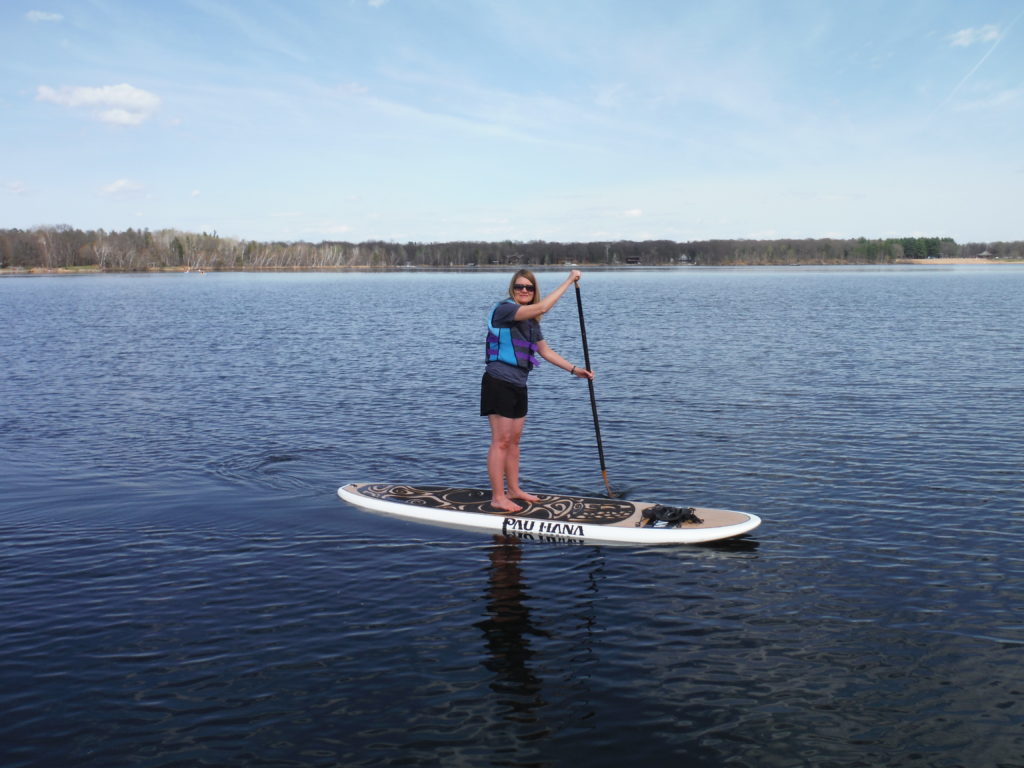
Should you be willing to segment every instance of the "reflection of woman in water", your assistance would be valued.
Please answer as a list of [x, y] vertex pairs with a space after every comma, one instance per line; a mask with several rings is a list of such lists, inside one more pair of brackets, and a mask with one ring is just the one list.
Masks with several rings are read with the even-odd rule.
[[487, 361], [481, 387], [481, 415], [488, 416], [491, 430], [491, 441], [488, 457], [488, 473], [492, 491], [492, 506], [500, 511], [517, 512], [523, 508], [514, 500], [530, 503], [539, 500], [519, 487], [520, 440], [527, 412], [527, 376], [538, 361], [534, 354], [580, 378], [593, 379], [594, 373], [567, 361], [549, 347], [540, 330], [540, 317], [554, 306], [572, 284], [580, 279], [582, 273], [573, 269], [562, 284], [541, 300], [536, 279], [530, 270], [520, 269], [510, 281], [509, 296], [493, 306], [488, 318]]
[[476, 625], [485, 633], [488, 656], [485, 666], [496, 675], [490, 687], [496, 692], [518, 697], [508, 703], [513, 711], [508, 714], [521, 718], [524, 714], [531, 713], [544, 703], [540, 698], [542, 681], [529, 670], [528, 663], [534, 654], [530, 647], [527, 635], [547, 636], [546, 632], [534, 626], [527, 606], [520, 565], [522, 555], [521, 546], [514, 539], [495, 535], [495, 543], [490, 553], [489, 583], [487, 593], [487, 618]]
[[[515, 538], [496, 534], [489, 554], [488, 581], [484, 593], [486, 601], [484, 619], [474, 625], [484, 633], [485, 647], [484, 667], [494, 675], [489, 684], [499, 708], [498, 714], [510, 723], [527, 725], [531, 744], [551, 733], [551, 716], [555, 714], [560, 722], [584, 723], [593, 717], [594, 694], [590, 686], [590, 670], [597, 661], [593, 648], [596, 619], [595, 604], [605, 560], [599, 548], [590, 548], [578, 562], [587, 564], [584, 572], [574, 569], [572, 597], [554, 617], [542, 610], [553, 606], [546, 600], [538, 613], [530, 610], [531, 582], [524, 561], [524, 546]], [[532, 647], [534, 642], [550, 650], [552, 644], [544, 638], [552, 638], [572, 649], [570, 664], [556, 668], [541, 665], [542, 672], [534, 672], [545, 652]], [[561, 702], [555, 713], [544, 695], [546, 685]]]

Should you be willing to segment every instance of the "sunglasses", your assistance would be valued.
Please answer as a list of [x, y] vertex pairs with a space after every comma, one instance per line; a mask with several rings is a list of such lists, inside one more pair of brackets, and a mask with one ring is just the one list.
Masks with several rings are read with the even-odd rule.
[[513, 286], [514, 290], [533, 292], [535, 291], [535, 287], [531, 284], [514, 284]]

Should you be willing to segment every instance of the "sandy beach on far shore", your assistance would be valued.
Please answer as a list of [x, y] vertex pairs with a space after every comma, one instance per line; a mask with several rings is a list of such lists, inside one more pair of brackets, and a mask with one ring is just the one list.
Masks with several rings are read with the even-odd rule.
[[975, 264], [1001, 264], [1024, 263], [1019, 261], [1008, 259], [966, 258], [931, 258], [927, 259], [900, 259], [892, 262], [898, 264], [921, 264], [925, 265], [960, 264], [968, 265]]

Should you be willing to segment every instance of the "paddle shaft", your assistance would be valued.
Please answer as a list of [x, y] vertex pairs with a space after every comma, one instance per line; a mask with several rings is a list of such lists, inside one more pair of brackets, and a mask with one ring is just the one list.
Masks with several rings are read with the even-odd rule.
[[[588, 385], [601, 472], [609, 497], [615, 496], [610, 487], [608, 479], [602, 442], [593, 379], [587, 378]], [[574, 283], [579, 318], [586, 371], [590, 371], [591, 367], [580, 288], [578, 281]]]

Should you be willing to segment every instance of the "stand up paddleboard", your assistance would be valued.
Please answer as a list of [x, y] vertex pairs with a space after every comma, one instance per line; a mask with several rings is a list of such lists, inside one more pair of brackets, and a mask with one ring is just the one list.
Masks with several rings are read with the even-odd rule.
[[338, 488], [338, 494], [344, 501], [366, 510], [427, 523], [494, 532], [523, 538], [576, 543], [610, 543], [644, 545], [665, 545], [709, 542], [743, 535], [761, 524], [760, 518], [752, 514], [722, 509], [665, 507], [656, 504], [615, 499], [539, 494], [539, 502], [524, 505], [522, 511], [512, 514], [495, 510], [490, 505], [490, 491], [436, 486], [419, 486], [372, 483], [354, 483]]

